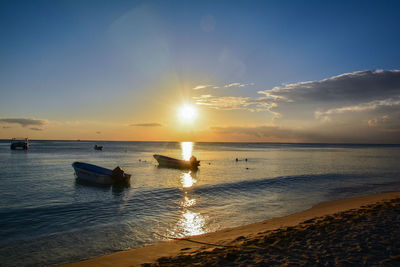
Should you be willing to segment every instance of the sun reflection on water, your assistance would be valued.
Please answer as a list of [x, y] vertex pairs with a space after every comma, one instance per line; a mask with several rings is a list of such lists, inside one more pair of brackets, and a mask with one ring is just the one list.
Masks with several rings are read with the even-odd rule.
[[192, 185], [198, 181], [192, 177], [193, 173], [190, 171], [186, 173], [182, 173], [181, 177], [181, 181], [183, 188], [188, 188], [194, 186]]
[[179, 232], [185, 236], [199, 235], [205, 233], [204, 228], [205, 224], [205, 220], [203, 216], [199, 213], [193, 212], [189, 210], [186, 210], [186, 211], [182, 213], [182, 216], [178, 223]]
[[[188, 236], [197, 235], [205, 233], [205, 229], [206, 221], [203, 215], [198, 212], [191, 211], [187, 208], [193, 208], [196, 204], [196, 199], [188, 196], [188, 191], [185, 190], [185, 194], [184, 198], [181, 203], [181, 207], [182, 209], [180, 217], [176, 224], [172, 233], [176, 234], [179, 236]], [[193, 171], [186, 171], [181, 173], [180, 177], [180, 181], [183, 189], [188, 189], [194, 185], [198, 181], [195, 179], [196, 175]], [[189, 160], [192, 155], [194, 143], [192, 142], [181, 142], [181, 153], [183, 160]]]
[[196, 204], [196, 199], [190, 199], [189, 197], [185, 196], [183, 203], [182, 201], [182, 206], [186, 208], [190, 207]]
[[192, 155], [193, 147], [193, 142], [181, 142], [181, 144], [182, 156], [183, 160], [189, 160]]

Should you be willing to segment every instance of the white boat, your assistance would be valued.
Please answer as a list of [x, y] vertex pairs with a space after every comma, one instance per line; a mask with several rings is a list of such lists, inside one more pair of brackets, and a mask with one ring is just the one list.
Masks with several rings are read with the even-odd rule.
[[197, 169], [200, 164], [200, 160], [199, 162], [193, 155], [189, 161], [181, 160], [161, 155], [156, 154], [152, 156], [158, 161], [159, 165], [159, 166], [172, 168], [187, 169]]
[[125, 184], [129, 183], [131, 175], [124, 172], [119, 166], [112, 170], [108, 169], [95, 165], [87, 163], [79, 162], [74, 162], [72, 165], [75, 171], [76, 177], [81, 180], [93, 183], [105, 185], [120, 184]]

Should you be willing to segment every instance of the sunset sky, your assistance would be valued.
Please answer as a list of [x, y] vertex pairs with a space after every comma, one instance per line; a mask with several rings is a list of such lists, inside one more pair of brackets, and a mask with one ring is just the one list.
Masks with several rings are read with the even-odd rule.
[[175, 141], [332, 142], [341, 143], [400, 143], [400, 1], [157, 1], [16, 1], [0, 0], [0, 138], [25, 137], [36, 139]]

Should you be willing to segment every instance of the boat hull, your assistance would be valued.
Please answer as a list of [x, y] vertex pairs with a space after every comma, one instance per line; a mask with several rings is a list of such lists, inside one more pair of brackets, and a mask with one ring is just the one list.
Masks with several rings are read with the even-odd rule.
[[197, 169], [200, 164], [200, 161], [198, 161], [191, 163], [190, 161], [186, 161], [168, 157], [156, 154], [152, 156], [157, 160], [157, 161], [161, 167], [173, 168], [184, 169]]
[[[112, 170], [104, 168], [91, 164], [79, 162], [74, 162], [72, 165], [75, 171], [75, 176], [76, 174], [77, 179], [88, 182], [93, 183], [104, 185], [112, 185], [117, 183], [113, 178], [112, 174]], [[131, 175], [124, 173], [123, 175], [122, 183], [129, 183]]]
[[25, 141], [19, 141], [17, 142], [15, 141], [11, 143], [10, 148], [12, 150], [28, 150], [29, 146], [29, 144], [27, 140]]

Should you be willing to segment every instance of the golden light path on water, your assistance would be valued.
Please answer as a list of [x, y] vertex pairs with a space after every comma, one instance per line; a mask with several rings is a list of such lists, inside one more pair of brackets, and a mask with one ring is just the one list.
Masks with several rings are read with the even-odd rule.
[[182, 215], [181, 219], [179, 220], [178, 225], [179, 225], [181, 230], [180, 232], [185, 236], [199, 235], [205, 233], [204, 228], [205, 224], [205, 220], [203, 216], [199, 213], [190, 211], [191, 210], [186, 210]]
[[182, 201], [182, 205], [185, 209], [186, 208], [190, 207], [196, 204], [196, 200], [194, 199], [190, 199], [189, 197], [185, 196], [184, 199], [183, 203]]
[[181, 142], [181, 151], [183, 160], [189, 160], [192, 155], [193, 149], [193, 142]]
[[[181, 236], [188, 236], [197, 235], [205, 233], [206, 220], [203, 215], [198, 212], [191, 210], [196, 204], [196, 199], [190, 197], [190, 190], [197, 181], [195, 178], [196, 176], [196, 172], [190, 170], [188, 171], [183, 171], [180, 176], [180, 180], [182, 188], [185, 192], [185, 196], [181, 203], [182, 210], [181, 215], [176, 225], [175, 233]], [[192, 155], [194, 146], [193, 142], [181, 142], [181, 148], [182, 158], [185, 160], [189, 160]]]
[[191, 173], [193, 172], [191, 171], [190, 171], [186, 173], [182, 173], [181, 178], [182, 187], [185, 188], [189, 188], [193, 186], [197, 181], [192, 175], [195, 175]]

